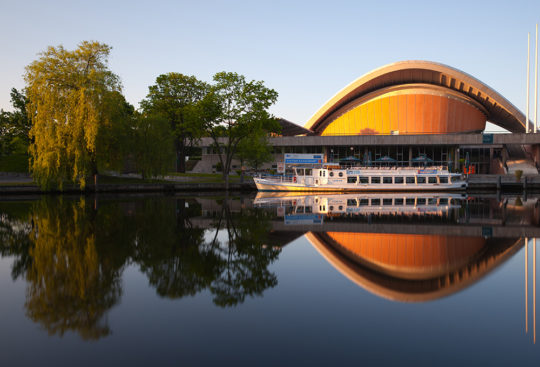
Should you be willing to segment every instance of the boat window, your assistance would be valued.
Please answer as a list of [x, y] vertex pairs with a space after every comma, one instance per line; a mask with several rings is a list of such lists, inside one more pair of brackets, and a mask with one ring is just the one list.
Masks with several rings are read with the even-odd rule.
[[380, 184], [380, 177], [371, 177], [371, 183], [374, 184]]
[[392, 184], [392, 177], [383, 177], [383, 183], [386, 184]]
[[343, 177], [343, 172], [339, 172], [338, 176], [341, 177]]
[[439, 201], [439, 205], [447, 205], [448, 203], [448, 198], [440, 198]]
[[406, 205], [415, 205], [415, 199], [413, 198], [407, 198], [406, 201]]
[[448, 177], [446, 176], [441, 176], [439, 177], [440, 183], [445, 184], [449, 183], [448, 182]]
[[300, 206], [296, 207], [296, 213], [304, 213], [304, 208], [303, 206]]
[[356, 183], [357, 181], [357, 177], [353, 176], [354, 177], [348, 177], [347, 179], [347, 183]]
[[333, 211], [334, 208], [333, 205], [330, 205], [329, 208], [330, 211]]
[[359, 201], [359, 205], [361, 206], [365, 206], [369, 205], [369, 199], [360, 199]]
[[397, 184], [403, 184], [404, 180], [404, 177], [400, 176], [395, 176], [394, 179], [394, 183]]
[[380, 205], [380, 199], [371, 199], [371, 203], [372, 207], [374, 205]]
[[333, 177], [334, 176], [334, 172], [332, 170], [329, 174], [330, 177]]
[[407, 177], [406, 178], [406, 183], [409, 184], [414, 184], [415, 182], [415, 177], [409, 177], [411, 176]]
[[311, 214], [312, 212], [312, 207], [310, 206], [306, 206], [305, 209], [305, 213]]
[[402, 198], [395, 198], [394, 201], [394, 205], [403, 205], [404, 199]]
[[426, 177], [422, 176], [417, 176], [417, 182], [418, 184], [422, 184], [426, 183]]
[[311, 176], [312, 174], [312, 169], [305, 169], [305, 175], [307, 176]]
[[369, 182], [369, 178], [365, 176], [360, 176], [359, 179], [360, 183], [363, 184], [368, 184]]
[[350, 206], [356, 206], [357, 204], [357, 203], [356, 199], [347, 199], [347, 205]]
[[340, 205], [338, 209], [338, 210], [342, 211], [340, 210], [343, 210], [343, 206]]
[[451, 179], [452, 182], [458, 182], [460, 178], [459, 176], [452, 176]]
[[298, 169], [297, 170], [297, 175], [299, 176], [303, 176], [304, 174], [304, 169], [302, 168]]
[[426, 199], [424, 198], [418, 198], [417, 201], [417, 205], [425, 205], [426, 203]]
[[429, 177], [428, 178], [428, 183], [433, 184], [437, 183], [437, 177], [431, 176]]
[[383, 205], [389, 206], [387, 205], [392, 205], [392, 199], [390, 198], [386, 198], [384, 199], [383, 200]]
[[429, 198], [428, 201], [428, 205], [437, 205], [437, 199], [435, 198]]

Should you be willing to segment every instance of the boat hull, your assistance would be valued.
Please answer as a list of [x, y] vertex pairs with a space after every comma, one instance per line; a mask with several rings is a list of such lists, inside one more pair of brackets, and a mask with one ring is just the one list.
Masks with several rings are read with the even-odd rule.
[[290, 191], [313, 192], [351, 192], [374, 191], [460, 191], [467, 190], [467, 182], [461, 181], [450, 184], [426, 184], [406, 185], [388, 184], [366, 185], [347, 184], [345, 185], [308, 185], [295, 183], [274, 181], [266, 179], [254, 178], [255, 183], [259, 191]]

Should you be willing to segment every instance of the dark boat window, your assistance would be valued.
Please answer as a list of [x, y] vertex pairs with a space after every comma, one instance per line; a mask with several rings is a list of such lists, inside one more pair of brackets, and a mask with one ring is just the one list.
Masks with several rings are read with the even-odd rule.
[[334, 176], [334, 172], [331, 171], [329, 174], [330, 177], [333, 177]]
[[460, 180], [460, 177], [458, 176], [452, 176], [451, 180], [452, 182], [456, 182]]
[[426, 203], [426, 199], [424, 198], [418, 198], [417, 201], [417, 205], [425, 205]]
[[304, 169], [300, 168], [301, 169], [297, 169], [297, 175], [299, 176], [303, 176], [304, 174]]
[[371, 183], [374, 184], [380, 184], [380, 177], [371, 177]]
[[428, 178], [428, 183], [433, 184], [437, 183], [437, 177], [431, 176], [429, 177]]
[[347, 199], [347, 205], [350, 206], [356, 206], [357, 204], [357, 203], [356, 199]]
[[329, 210], [333, 210], [334, 208], [332, 204], [330, 207], [329, 205]]
[[357, 181], [357, 177], [353, 176], [355, 177], [348, 177], [347, 179], [347, 183], [356, 183]]
[[340, 205], [338, 209], [341, 210], [343, 209], [343, 206]]
[[403, 184], [404, 180], [405, 179], [401, 176], [395, 176], [394, 179], [394, 183], [397, 184]]
[[367, 199], [360, 199], [359, 201], [359, 205], [361, 206], [365, 206], [369, 205], [369, 200]]
[[305, 169], [305, 175], [307, 176], [311, 176], [312, 174], [312, 169]]
[[312, 213], [312, 207], [310, 206], [306, 206], [305, 209], [305, 213]]
[[339, 177], [343, 177], [343, 172], [339, 172], [338, 176], [339, 174]]
[[437, 199], [435, 198], [429, 198], [428, 201], [428, 205], [437, 205]]
[[392, 199], [390, 198], [387, 198], [383, 199], [383, 205], [392, 205]]
[[395, 198], [394, 201], [394, 205], [403, 205], [404, 199], [402, 198]]
[[415, 205], [415, 199], [413, 198], [407, 198], [406, 201], [406, 205]]
[[371, 205], [380, 205], [380, 199], [371, 199]]
[[439, 176], [440, 183], [447, 184], [448, 182], [448, 177], [446, 176], [441, 176], [440, 178]]
[[422, 176], [418, 176], [417, 178], [417, 182], [418, 184], [422, 184], [426, 183], [426, 177]]
[[392, 177], [383, 177], [383, 183], [386, 184], [392, 184]]
[[409, 184], [414, 184], [415, 182], [415, 178], [413, 177], [408, 176], [410, 177], [406, 177], [406, 183]]
[[448, 203], [448, 198], [440, 198], [439, 201], [439, 205], [447, 205]]
[[363, 184], [368, 184], [369, 182], [369, 178], [364, 176], [360, 176], [359, 179], [360, 183]]

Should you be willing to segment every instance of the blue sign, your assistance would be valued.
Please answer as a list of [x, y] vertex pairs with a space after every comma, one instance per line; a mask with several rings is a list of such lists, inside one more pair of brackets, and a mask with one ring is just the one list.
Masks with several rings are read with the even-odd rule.
[[418, 174], [436, 174], [437, 172], [437, 170], [418, 170]]
[[322, 154], [285, 154], [284, 163], [287, 164], [322, 164], [323, 162], [323, 158]]

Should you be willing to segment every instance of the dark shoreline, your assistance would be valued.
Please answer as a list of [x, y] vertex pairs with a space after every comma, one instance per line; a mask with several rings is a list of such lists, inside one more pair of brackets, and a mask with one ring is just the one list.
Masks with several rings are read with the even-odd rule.
[[[89, 185], [83, 190], [76, 186], [67, 187], [62, 190], [43, 190], [34, 184], [22, 184], [10, 185], [8, 184], [0, 186], [0, 196], [9, 195], [32, 194], [82, 194], [105, 193], [125, 193], [190, 192], [226, 192], [225, 183], [209, 183], [171, 182], [169, 183], [149, 183], [127, 184], [99, 184], [96, 191], [93, 185]], [[540, 175], [526, 176], [517, 181], [514, 175], [471, 175], [469, 178], [469, 185], [467, 192], [485, 191], [490, 192], [495, 192], [499, 191], [506, 192], [540, 191]], [[245, 182], [243, 183], [229, 183], [229, 192], [253, 192], [257, 191], [254, 182]]]

